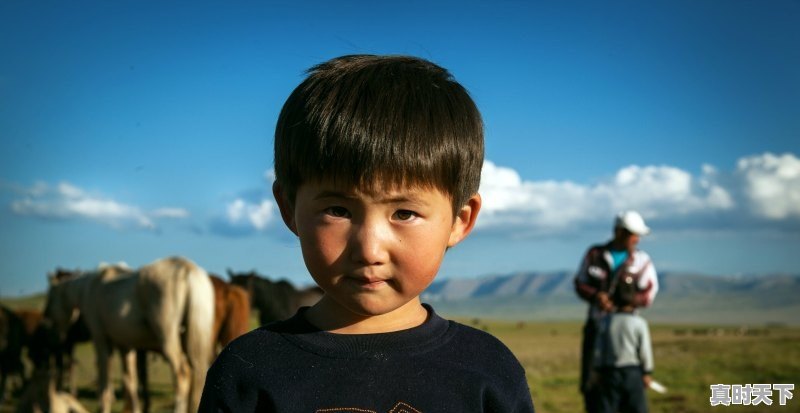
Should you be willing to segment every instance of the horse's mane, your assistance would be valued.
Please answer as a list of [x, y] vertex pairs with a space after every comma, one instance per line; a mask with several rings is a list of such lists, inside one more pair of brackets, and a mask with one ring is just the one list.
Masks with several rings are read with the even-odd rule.
[[119, 262], [114, 264], [101, 263], [98, 267], [96, 271], [102, 279], [107, 280], [116, 279], [118, 276], [131, 274], [135, 271], [124, 262]]
[[99, 263], [96, 269], [86, 270], [77, 269], [69, 270], [59, 267], [54, 271], [48, 273], [49, 284], [52, 286], [68, 281], [80, 278], [97, 276], [106, 279], [112, 279], [122, 275], [127, 275], [135, 272], [127, 263], [121, 261], [113, 264], [103, 262]]

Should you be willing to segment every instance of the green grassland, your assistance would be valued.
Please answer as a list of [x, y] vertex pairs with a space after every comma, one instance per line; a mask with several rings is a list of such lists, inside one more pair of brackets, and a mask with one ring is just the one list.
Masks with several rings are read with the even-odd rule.
[[[724, 411], [729, 412], [752, 412], [769, 411], [800, 412], [800, 397], [790, 400], [785, 407], [777, 406], [777, 396], [772, 407], [754, 406], [710, 407], [710, 384], [795, 383], [800, 382], [800, 329], [776, 326], [745, 330], [728, 327], [696, 326], [658, 324], [651, 326], [656, 366], [654, 378], [670, 389], [664, 396], [653, 392], [648, 393], [651, 413]], [[537, 323], [486, 322], [471, 320], [464, 320], [486, 329], [508, 345], [524, 366], [537, 410], [543, 413], [582, 412], [582, 405], [578, 390], [581, 330], [582, 326], [579, 322]]]
[[[800, 383], [800, 328], [776, 325], [742, 328], [729, 325], [666, 324], [655, 322], [651, 326], [656, 363], [655, 378], [670, 389], [666, 395], [648, 393], [651, 412], [658, 413], [723, 411], [728, 412], [800, 412], [800, 396], [788, 401], [787, 406], [777, 406], [777, 394], [773, 406], [749, 406], [709, 407], [710, 384]], [[506, 321], [497, 319], [456, 318], [461, 322], [483, 329], [495, 335], [508, 345], [524, 366], [537, 410], [541, 413], [576, 413], [582, 411], [581, 399], [577, 389], [579, 366], [579, 351], [582, 325], [580, 321], [528, 322]], [[78, 346], [77, 352], [78, 364], [76, 368], [80, 400], [91, 410], [96, 410], [94, 354], [90, 344]], [[171, 374], [163, 361], [153, 354], [150, 358], [152, 400], [155, 412], [170, 411], [172, 394]], [[16, 308], [40, 305], [41, 300], [30, 299], [3, 303]], [[114, 362], [112, 375], [115, 379], [116, 387], [120, 388], [119, 362]], [[10, 403], [0, 408], [2, 413], [14, 411]], [[122, 411], [122, 402], [118, 400], [113, 411]], [[255, 316], [251, 322], [256, 325]]]

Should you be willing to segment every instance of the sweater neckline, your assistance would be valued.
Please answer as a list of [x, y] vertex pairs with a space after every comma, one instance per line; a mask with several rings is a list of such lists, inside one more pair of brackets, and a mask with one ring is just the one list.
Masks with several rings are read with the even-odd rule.
[[268, 326], [267, 328], [280, 334], [286, 339], [304, 350], [320, 355], [335, 358], [389, 358], [393, 353], [429, 348], [431, 344], [443, 343], [450, 328], [450, 323], [441, 317], [428, 304], [423, 304], [428, 313], [426, 321], [417, 327], [388, 333], [356, 334], [340, 334], [323, 331], [308, 322], [304, 314], [308, 307], [301, 308], [291, 319]]

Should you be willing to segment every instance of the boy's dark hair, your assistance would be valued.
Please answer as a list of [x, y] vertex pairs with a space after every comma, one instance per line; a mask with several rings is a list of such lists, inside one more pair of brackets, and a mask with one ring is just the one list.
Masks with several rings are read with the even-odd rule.
[[306, 79], [293, 91], [282, 108], [275, 131], [274, 163], [276, 180], [290, 204], [294, 203], [297, 190], [304, 182], [330, 180], [336, 184], [377, 191], [394, 186], [413, 185], [438, 189], [450, 197], [455, 213], [478, 191], [484, 151], [483, 128], [480, 112], [466, 90], [456, 82], [447, 70], [421, 58], [401, 56], [349, 55], [336, 58], [310, 68]]
[[632, 277], [628, 276], [624, 276], [624, 278], [619, 279], [612, 296], [612, 301], [616, 307], [620, 308], [633, 305], [635, 300], [636, 286]]

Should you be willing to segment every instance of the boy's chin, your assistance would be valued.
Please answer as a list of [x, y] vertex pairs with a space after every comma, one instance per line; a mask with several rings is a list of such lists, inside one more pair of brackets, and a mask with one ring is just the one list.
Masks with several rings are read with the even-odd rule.
[[398, 299], [394, 300], [381, 299], [376, 297], [359, 297], [355, 299], [341, 300], [345, 302], [338, 302], [342, 309], [349, 313], [355, 318], [380, 318], [388, 322], [397, 321], [401, 321], [405, 318], [412, 317], [418, 313], [420, 308], [423, 308], [417, 297], [407, 300]]
[[407, 306], [409, 305], [410, 301], [391, 302], [387, 302], [384, 300], [358, 300], [347, 304], [348, 309], [354, 314], [364, 317], [375, 317], [390, 316], [394, 314], [400, 315]]

